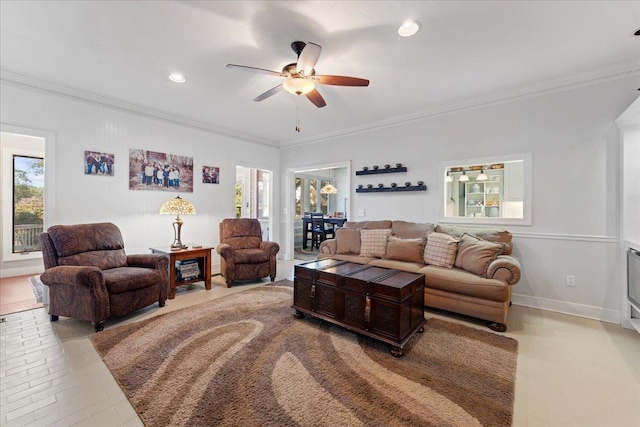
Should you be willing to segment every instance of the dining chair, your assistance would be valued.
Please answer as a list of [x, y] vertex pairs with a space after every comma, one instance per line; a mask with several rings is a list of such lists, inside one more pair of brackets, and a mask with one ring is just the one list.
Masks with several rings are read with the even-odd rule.
[[324, 217], [323, 213], [311, 213], [312, 233], [312, 248], [314, 247], [318, 248], [322, 242], [328, 238], [335, 238], [335, 230], [332, 228], [326, 228]]

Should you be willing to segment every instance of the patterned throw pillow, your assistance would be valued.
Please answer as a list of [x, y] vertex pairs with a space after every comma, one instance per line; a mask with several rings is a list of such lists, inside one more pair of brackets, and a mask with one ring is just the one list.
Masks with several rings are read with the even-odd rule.
[[449, 268], [453, 268], [454, 262], [455, 262], [459, 239], [453, 237], [446, 234], [434, 232], [434, 233], [429, 234], [424, 255], [424, 260], [426, 264], [434, 265]]
[[391, 232], [391, 229], [375, 229], [371, 230], [361, 230], [360, 234], [361, 240], [360, 256], [383, 258], [386, 251], [387, 243], [387, 239]]

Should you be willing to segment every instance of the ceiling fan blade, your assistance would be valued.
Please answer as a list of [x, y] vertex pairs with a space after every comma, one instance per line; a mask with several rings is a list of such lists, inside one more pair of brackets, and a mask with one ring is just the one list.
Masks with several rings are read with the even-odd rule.
[[326, 102], [320, 94], [316, 89], [315, 89], [310, 92], [306, 94], [306, 97], [315, 105], [319, 108], [326, 106]]
[[314, 81], [321, 84], [343, 86], [369, 86], [369, 80], [360, 78], [343, 76], [327, 75], [317, 75], [313, 77]]
[[273, 71], [265, 69], [233, 64], [227, 64], [226, 67], [228, 68], [237, 69], [245, 71], [263, 74], [265, 74], [277, 76], [286, 77], [286, 75], [280, 72]]
[[265, 92], [257, 97], [253, 99], [253, 101], [258, 102], [263, 100], [274, 95], [280, 91], [281, 89], [282, 91], [283, 85], [281, 84]]
[[305, 76], [310, 76], [317, 62], [321, 52], [322, 47], [314, 43], [308, 42], [300, 54], [297, 63], [296, 67], [296, 71], [303, 74]]

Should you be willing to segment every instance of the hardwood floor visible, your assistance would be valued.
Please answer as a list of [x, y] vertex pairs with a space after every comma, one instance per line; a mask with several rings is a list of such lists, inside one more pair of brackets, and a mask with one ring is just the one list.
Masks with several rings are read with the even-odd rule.
[[20, 276], [4, 278], [0, 279], [0, 315], [3, 315], [43, 307], [43, 303], [37, 303], [36, 298], [29, 278], [35, 275], [27, 275], [25, 276]]

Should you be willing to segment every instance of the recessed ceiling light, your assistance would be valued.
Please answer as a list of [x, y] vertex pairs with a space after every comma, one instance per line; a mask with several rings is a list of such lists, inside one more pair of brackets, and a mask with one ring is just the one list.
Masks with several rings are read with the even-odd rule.
[[414, 21], [407, 21], [401, 25], [398, 29], [398, 34], [403, 37], [408, 37], [412, 36], [417, 33], [420, 28], [420, 24], [418, 22]]
[[184, 83], [186, 80], [184, 76], [182, 74], [178, 73], [172, 73], [169, 77], [170, 80], [177, 83]]

